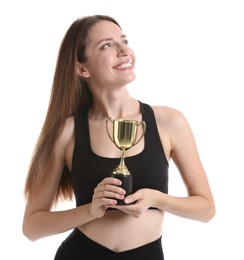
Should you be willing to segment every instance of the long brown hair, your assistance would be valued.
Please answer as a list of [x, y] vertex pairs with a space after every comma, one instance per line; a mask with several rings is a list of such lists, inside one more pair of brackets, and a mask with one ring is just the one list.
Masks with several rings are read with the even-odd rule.
[[[111, 17], [103, 15], [94, 15], [76, 19], [71, 25], [65, 35], [61, 44], [56, 65], [49, 104], [45, 120], [35, 147], [26, 180], [24, 193], [26, 197], [30, 197], [43, 188], [48, 180], [48, 174], [52, 169], [54, 153], [54, 145], [58, 137], [61, 133], [63, 129], [65, 120], [69, 117], [89, 108], [92, 104], [92, 95], [86, 82], [77, 75], [77, 62], [84, 63], [87, 59], [85, 54], [87, 37], [91, 27], [101, 20], [106, 20], [114, 23], [120, 27], [117, 21]], [[73, 196], [73, 187], [72, 189], [70, 174], [65, 166], [63, 172], [56, 195], [56, 203], [59, 199], [70, 200]]]

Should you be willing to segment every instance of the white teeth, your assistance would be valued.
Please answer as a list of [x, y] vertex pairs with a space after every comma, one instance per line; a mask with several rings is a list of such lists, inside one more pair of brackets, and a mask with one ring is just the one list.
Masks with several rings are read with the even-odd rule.
[[124, 64], [123, 64], [118, 67], [118, 69], [123, 69], [127, 68], [132, 67], [132, 66], [131, 62], [129, 62]]

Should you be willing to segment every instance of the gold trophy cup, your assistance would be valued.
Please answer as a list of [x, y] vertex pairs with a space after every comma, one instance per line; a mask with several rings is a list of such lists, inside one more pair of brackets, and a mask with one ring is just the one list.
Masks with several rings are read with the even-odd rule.
[[[121, 159], [119, 165], [112, 171], [111, 177], [121, 179], [122, 183], [121, 187], [126, 191], [126, 197], [133, 192], [133, 179], [131, 174], [124, 162], [125, 158], [125, 152], [129, 149], [137, 144], [141, 140], [145, 133], [146, 125], [144, 121], [129, 120], [117, 119], [112, 120], [110, 117], [106, 121], [106, 128], [108, 135], [111, 140], [121, 151]], [[109, 132], [108, 125], [110, 121], [113, 125], [113, 135], [111, 136]], [[142, 132], [141, 136], [137, 139], [137, 132], [140, 125], [142, 128]], [[118, 205], [125, 205], [124, 200], [118, 200]]]

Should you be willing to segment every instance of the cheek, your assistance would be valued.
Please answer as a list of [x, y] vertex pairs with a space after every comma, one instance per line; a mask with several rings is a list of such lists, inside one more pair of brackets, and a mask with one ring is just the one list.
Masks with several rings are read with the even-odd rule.
[[86, 67], [90, 74], [91, 78], [101, 78], [101, 77], [105, 78], [111, 73], [113, 73], [113, 69], [112, 68], [115, 64], [117, 62], [115, 57], [116, 57], [112, 50], [110, 51], [104, 52], [103, 54], [99, 55], [95, 55], [89, 56], [87, 61], [86, 63]]
[[93, 69], [94, 67], [96, 71], [97, 70], [96, 74], [100, 73], [98, 74], [106, 74], [103, 76], [109, 75], [109, 73], [113, 71], [112, 67], [113, 67], [116, 61], [112, 58], [110, 57], [112, 56], [105, 55], [104, 56], [99, 58], [100, 59], [97, 59], [93, 66]]
[[98, 81], [101, 82], [107, 79], [111, 73], [110, 72], [110, 68], [105, 64], [107, 63], [102, 62], [98, 62], [95, 64], [93, 64], [89, 71], [90, 75], [90, 79], [94, 81]]
[[88, 65], [90, 68], [95, 69], [99, 69], [108, 67], [112, 64], [113, 58], [112, 60], [111, 55], [105, 54], [103, 55], [101, 55], [93, 57], [90, 61]]
[[135, 64], [136, 60], [136, 56], [135, 53], [131, 50], [131, 54], [133, 58]]

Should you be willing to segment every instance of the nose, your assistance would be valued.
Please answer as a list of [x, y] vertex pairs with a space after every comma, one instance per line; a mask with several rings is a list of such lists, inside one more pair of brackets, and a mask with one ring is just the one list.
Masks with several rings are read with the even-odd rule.
[[130, 53], [130, 49], [127, 45], [121, 44], [119, 44], [118, 47], [118, 56], [126, 56]]

